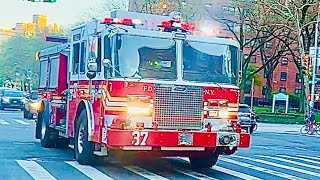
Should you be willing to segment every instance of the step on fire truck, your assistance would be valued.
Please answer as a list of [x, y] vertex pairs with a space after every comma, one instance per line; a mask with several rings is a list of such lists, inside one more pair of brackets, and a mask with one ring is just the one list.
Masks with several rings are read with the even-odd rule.
[[191, 165], [200, 168], [212, 167], [217, 161], [219, 155], [231, 155], [239, 148], [248, 148], [250, 144], [250, 135], [242, 131], [240, 126], [237, 122], [239, 101], [239, 90], [238, 85], [240, 58], [239, 46], [236, 41], [226, 37], [208, 37], [200, 36], [198, 31], [194, 24], [181, 22], [178, 12], [172, 13], [168, 16], [163, 16], [121, 11], [113, 11], [110, 18], [105, 18], [102, 22], [98, 20], [73, 28], [69, 38], [47, 37], [49, 41], [60, 41], [64, 43], [41, 50], [38, 54], [40, 61], [40, 82], [39, 91], [41, 95], [42, 103], [36, 124], [35, 137], [41, 140], [41, 146], [46, 148], [74, 146], [75, 159], [81, 164], [96, 164], [98, 159], [118, 153], [157, 157], [174, 156], [189, 157]]

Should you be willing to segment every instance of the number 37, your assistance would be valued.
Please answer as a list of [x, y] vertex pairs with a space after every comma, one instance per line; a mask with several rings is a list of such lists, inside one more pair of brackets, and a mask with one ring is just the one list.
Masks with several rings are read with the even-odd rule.
[[136, 146], [140, 146], [138, 145], [145, 146], [146, 144], [146, 142], [148, 138], [148, 132], [145, 132], [135, 131], [133, 132], [132, 133], [133, 139], [132, 144]]

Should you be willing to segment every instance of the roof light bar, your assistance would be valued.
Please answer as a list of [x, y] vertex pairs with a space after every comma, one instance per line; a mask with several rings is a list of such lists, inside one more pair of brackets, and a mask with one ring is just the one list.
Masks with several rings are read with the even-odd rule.
[[142, 21], [139, 19], [123, 18], [122, 19], [118, 18], [105, 18], [103, 22], [103, 24], [108, 24], [106, 25], [115, 24], [119, 24], [131, 26], [138, 25], [142, 24]]

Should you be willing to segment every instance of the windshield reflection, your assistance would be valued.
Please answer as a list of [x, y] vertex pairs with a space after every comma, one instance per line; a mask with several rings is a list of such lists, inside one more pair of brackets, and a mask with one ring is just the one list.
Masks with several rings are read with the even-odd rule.
[[203, 82], [222, 83], [230, 83], [235, 84], [237, 79], [238, 63], [238, 51], [236, 47], [226, 45], [187, 41], [183, 43], [183, 79], [189, 81]]
[[[158, 79], [168, 79], [173, 80], [177, 78], [176, 69], [176, 52], [175, 41], [170, 39], [162, 39], [158, 38], [137, 36], [129, 35], [119, 35], [117, 40], [118, 48], [116, 55], [115, 68], [120, 72], [122, 76], [143, 79], [149, 78]], [[116, 77], [121, 77], [120, 74], [116, 74]]]

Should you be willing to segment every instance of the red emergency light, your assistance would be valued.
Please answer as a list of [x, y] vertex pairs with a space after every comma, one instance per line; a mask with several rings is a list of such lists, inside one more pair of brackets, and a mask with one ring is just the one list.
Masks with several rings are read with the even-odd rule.
[[119, 19], [121, 18], [105, 18], [103, 22], [103, 24], [108, 24], [106, 25], [115, 24], [127, 25], [132, 26], [142, 24], [142, 21], [138, 19], [125, 18]]
[[172, 31], [180, 29], [180, 30], [192, 32], [195, 30], [195, 24], [191, 23], [182, 23], [178, 21], [170, 20], [168, 21], [163, 21], [162, 20], [161, 25], [157, 26], [160, 27], [164, 28], [167, 31]]

